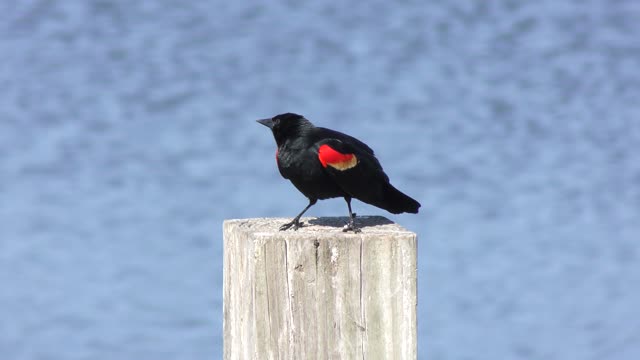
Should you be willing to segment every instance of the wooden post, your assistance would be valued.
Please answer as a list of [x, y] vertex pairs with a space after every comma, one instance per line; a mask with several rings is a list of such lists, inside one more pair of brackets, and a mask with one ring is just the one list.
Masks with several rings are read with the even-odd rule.
[[306, 226], [296, 231], [278, 231], [279, 226], [291, 219], [248, 219], [228, 220], [224, 222], [224, 359], [417, 359], [416, 292], [416, 235], [383, 217], [357, 217], [356, 224], [362, 228], [362, 233], [341, 232], [347, 218], [303, 218]]

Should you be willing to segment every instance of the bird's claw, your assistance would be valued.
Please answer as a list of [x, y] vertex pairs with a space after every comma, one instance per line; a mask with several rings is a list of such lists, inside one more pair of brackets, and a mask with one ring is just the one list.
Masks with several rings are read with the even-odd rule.
[[279, 229], [280, 231], [284, 231], [289, 229], [293, 227], [294, 232], [295, 231], [302, 227], [302, 225], [297, 219], [282, 225]]
[[361, 229], [355, 226], [355, 225], [354, 221], [350, 221], [347, 225], [344, 226], [342, 231], [345, 232], [352, 231], [355, 233], [360, 233], [361, 231]]
[[361, 231], [361, 229], [354, 226], [348, 225], [346, 225], [343, 229], [342, 231], [344, 232], [353, 231], [355, 233], [360, 233]]

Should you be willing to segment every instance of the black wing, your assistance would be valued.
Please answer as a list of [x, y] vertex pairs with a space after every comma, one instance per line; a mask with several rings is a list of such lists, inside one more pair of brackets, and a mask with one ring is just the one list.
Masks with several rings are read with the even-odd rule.
[[370, 155], [375, 157], [374, 151], [367, 145], [363, 142], [353, 137], [343, 133], [333, 130], [320, 127], [316, 127], [316, 133], [320, 135], [325, 139], [334, 139], [339, 140], [344, 143], [348, 145], [350, 144], [359, 150], [370, 154]]
[[[358, 141], [350, 143], [334, 138], [322, 140], [316, 143], [318, 159], [326, 174], [328, 174], [343, 191], [352, 197], [381, 208], [395, 214], [404, 212], [417, 213], [420, 206], [418, 202], [398, 190], [389, 183], [389, 178], [384, 172], [379, 162], [375, 157], [372, 150], [367, 146], [359, 146], [362, 142]], [[346, 140], [356, 139], [350, 137]]]
[[375, 157], [372, 150], [366, 145], [363, 147], [355, 146], [334, 138], [335, 139], [325, 139], [316, 143], [318, 154], [318, 159], [323, 167], [324, 171], [332, 178], [341, 189], [352, 197], [371, 204], [375, 205], [384, 198], [384, 190], [389, 181], [388, 177], [384, 172], [379, 162]]

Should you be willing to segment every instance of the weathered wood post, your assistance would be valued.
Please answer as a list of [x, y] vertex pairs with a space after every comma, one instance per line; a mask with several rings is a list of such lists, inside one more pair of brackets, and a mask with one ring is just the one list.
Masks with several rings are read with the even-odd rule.
[[278, 231], [278, 227], [289, 219], [250, 219], [226, 220], [224, 225], [224, 359], [417, 359], [416, 292], [416, 235], [382, 217], [357, 217], [357, 224], [363, 228], [361, 233], [343, 233], [342, 228], [347, 218], [304, 218], [304, 223], [308, 225], [296, 231]]

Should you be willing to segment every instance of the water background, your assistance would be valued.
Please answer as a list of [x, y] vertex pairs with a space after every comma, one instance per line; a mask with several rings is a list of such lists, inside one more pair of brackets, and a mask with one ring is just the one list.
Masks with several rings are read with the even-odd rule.
[[[301, 113], [317, 124], [350, 133], [371, 145], [396, 186], [422, 202], [421, 214], [395, 216], [356, 201], [356, 213], [384, 215], [419, 234], [419, 351], [421, 359], [640, 359], [640, 2], [607, 0], [330, 2], [114, 1], [72, 1], [21, 0], [0, 2], [0, 355], [5, 360], [217, 359], [222, 353], [222, 220], [228, 218], [294, 216], [307, 202], [276, 170], [272, 135], [253, 120], [289, 111]], [[319, 202], [308, 215], [346, 215], [343, 200]]]

